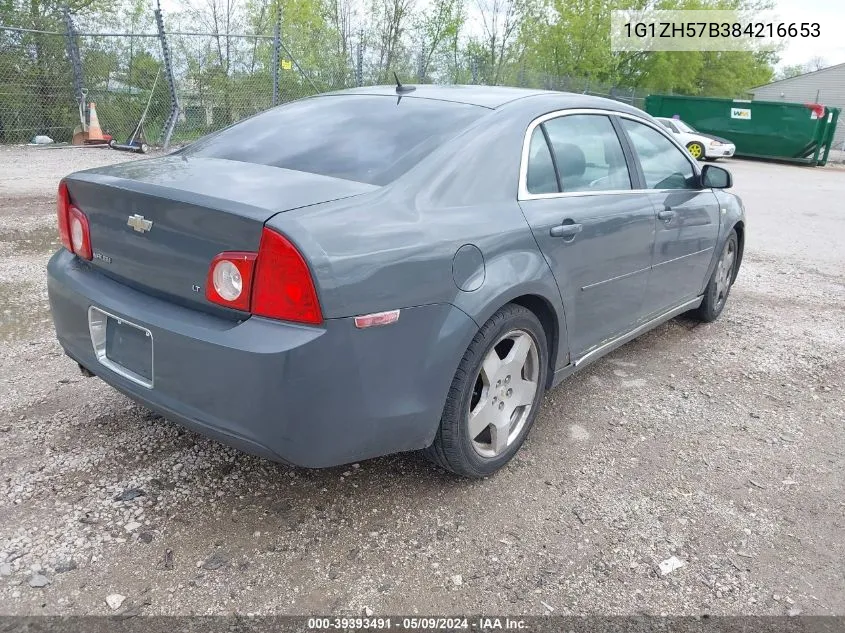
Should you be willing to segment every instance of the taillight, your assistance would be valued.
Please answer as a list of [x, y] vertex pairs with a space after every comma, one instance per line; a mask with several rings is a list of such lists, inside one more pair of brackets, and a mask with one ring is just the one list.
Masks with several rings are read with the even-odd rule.
[[206, 286], [206, 298], [211, 302], [244, 311], [249, 311], [251, 290], [256, 253], [248, 252], [225, 252], [216, 256], [210, 264]]
[[322, 315], [315, 287], [307, 263], [293, 244], [280, 234], [265, 227], [262, 232], [254, 280], [251, 311], [257, 315], [291, 321], [314, 324], [322, 323]]
[[87, 217], [81, 210], [71, 204], [69, 193], [65, 182], [60, 182], [57, 198], [57, 214], [58, 228], [63, 246], [71, 252], [87, 260], [93, 260], [93, 255], [90, 237], [90, 229]]
[[258, 253], [244, 252], [225, 252], [218, 255], [211, 262], [206, 283], [206, 298], [213, 303], [240, 310], [250, 312], [254, 315], [295, 322], [317, 324], [322, 322], [322, 315], [316, 291], [307, 263], [293, 244], [277, 232], [264, 227]]
[[93, 255], [90, 240], [90, 232], [88, 220], [84, 213], [77, 208], [71, 205], [69, 208], [69, 230], [73, 252], [84, 259], [89, 260], [93, 260]]
[[67, 186], [63, 181], [59, 185], [57, 197], [57, 212], [58, 230], [63, 246], [72, 253], [73, 249], [71, 241], [69, 226], [69, 216], [70, 201]]

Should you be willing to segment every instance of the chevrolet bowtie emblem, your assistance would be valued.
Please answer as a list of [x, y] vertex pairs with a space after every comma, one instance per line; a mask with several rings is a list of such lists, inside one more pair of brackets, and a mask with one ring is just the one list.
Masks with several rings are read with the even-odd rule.
[[135, 214], [128, 217], [127, 225], [131, 227], [136, 231], [142, 233], [150, 231], [153, 224], [153, 222], [145, 219], [143, 215]]

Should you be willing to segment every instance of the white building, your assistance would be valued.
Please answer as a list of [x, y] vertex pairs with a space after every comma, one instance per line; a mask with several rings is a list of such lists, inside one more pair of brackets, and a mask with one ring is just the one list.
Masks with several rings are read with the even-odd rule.
[[833, 148], [845, 151], [845, 63], [774, 82], [769, 84], [749, 89], [754, 100], [769, 101], [779, 101], [801, 103], [819, 103], [827, 106], [839, 108], [843, 111], [840, 115], [834, 139]]

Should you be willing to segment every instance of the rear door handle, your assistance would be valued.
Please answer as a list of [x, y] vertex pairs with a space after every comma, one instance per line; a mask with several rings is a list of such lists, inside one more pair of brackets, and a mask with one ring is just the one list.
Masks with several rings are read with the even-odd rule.
[[657, 217], [661, 220], [668, 222], [672, 220], [675, 216], [675, 212], [669, 208], [667, 208], [658, 212]]
[[553, 237], [564, 237], [562, 238], [573, 237], [582, 231], [582, 224], [568, 223], [570, 224], [562, 224], [551, 227], [550, 234]]

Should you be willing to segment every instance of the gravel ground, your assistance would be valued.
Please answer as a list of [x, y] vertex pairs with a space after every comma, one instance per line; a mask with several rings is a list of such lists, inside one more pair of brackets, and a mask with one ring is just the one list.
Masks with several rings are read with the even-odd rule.
[[[726, 160], [748, 209], [748, 241], [744, 265], [723, 316], [710, 326], [679, 318], [629, 344], [550, 392], [528, 441], [513, 463], [494, 478], [474, 482], [451, 478], [412, 454], [319, 471], [290, 468], [245, 455], [159, 419], [95, 379], [84, 379], [54, 341], [46, 298], [45, 265], [56, 245], [53, 196], [58, 177], [77, 169], [136, 157], [102, 150], [0, 149], [0, 446], [0, 612], [7, 614], [227, 614], [392, 613], [627, 614], [845, 614], [845, 397], [845, 249], [845, 170], [804, 167]], [[658, 564], [675, 555], [685, 566], [662, 576]]]

